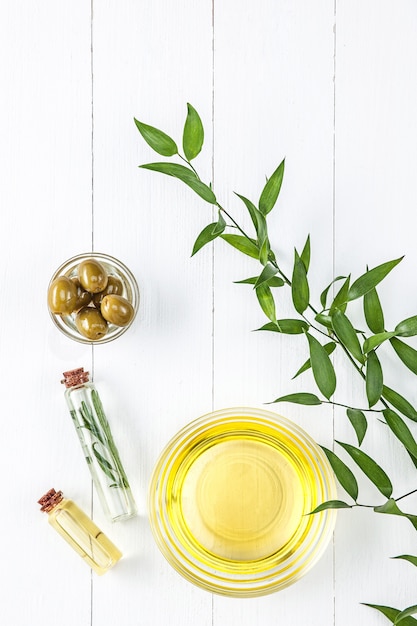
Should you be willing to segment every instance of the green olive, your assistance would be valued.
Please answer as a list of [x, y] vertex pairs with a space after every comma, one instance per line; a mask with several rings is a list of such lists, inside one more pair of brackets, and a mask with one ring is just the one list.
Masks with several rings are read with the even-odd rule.
[[83, 288], [90, 293], [96, 293], [102, 291], [106, 288], [108, 280], [108, 276], [106, 271], [102, 264], [92, 258], [81, 262], [78, 267], [77, 274], [78, 272], [78, 277]]
[[96, 307], [100, 309], [102, 299], [107, 295], [111, 295], [112, 294], [117, 295], [121, 295], [123, 292], [123, 283], [119, 278], [115, 276], [109, 275], [107, 284], [106, 288], [102, 291], [93, 295], [93, 302]]
[[83, 307], [88, 305], [91, 301], [92, 297], [91, 293], [90, 293], [83, 288], [78, 278], [74, 276], [71, 280], [74, 284], [76, 288], [77, 293], [77, 297], [74, 309], [76, 311]]
[[118, 295], [106, 295], [101, 302], [101, 312], [105, 320], [117, 326], [127, 326], [132, 320], [134, 316], [134, 308], [128, 300], [122, 296]]
[[51, 284], [48, 291], [48, 305], [51, 312], [55, 314], [70, 314], [75, 308], [77, 297], [77, 291], [73, 282], [67, 276], [58, 276]]
[[108, 330], [108, 326], [106, 321], [98, 310], [93, 307], [83, 307], [77, 314], [75, 318], [75, 323], [78, 330], [81, 335], [92, 341], [98, 340], [105, 336]]

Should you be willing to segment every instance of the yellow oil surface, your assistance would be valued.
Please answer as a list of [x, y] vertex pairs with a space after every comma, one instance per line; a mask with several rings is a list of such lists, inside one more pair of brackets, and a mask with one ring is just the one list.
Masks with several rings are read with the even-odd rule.
[[171, 524], [181, 542], [201, 561], [221, 560], [243, 565], [264, 559], [273, 555], [278, 558], [281, 551], [283, 559], [302, 541], [309, 524], [309, 508], [314, 500], [314, 482], [310, 479], [308, 462], [304, 461], [298, 443], [294, 444], [289, 436], [277, 441], [275, 432], [273, 438], [265, 425], [262, 431], [240, 430], [239, 423], [229, 424], [226, 432], [221, 433], [221, 426], [204, 435], [197, 441], [192, 441], [173, 472], [175, 478], [167, 492], [167, 508]]
[[118, 560], [123, 556], [119, 550], [95, 524], [73, 501], [64, 498], [49, 514], [48, 521], [74, 549], [81, 556], [85, 559], [89, 566], [93, 568], [97, 574], [101, 575], [116, 564]]

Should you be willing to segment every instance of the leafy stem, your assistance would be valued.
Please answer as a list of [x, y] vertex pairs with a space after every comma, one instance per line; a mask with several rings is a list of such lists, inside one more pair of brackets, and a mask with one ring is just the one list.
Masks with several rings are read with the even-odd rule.
[[401, 496], [396, 498], [396, 502], [397, 502], [408, 497], [417, 493], [417, 489], [414, 489]]
[[221, 212], [226, 216], [237, 230], [249, 241], [251, 241], [250, 237], [236, 221], [228, 211], [216, 201], [216, 205]]
[[199, 180], [201, 180], [196, 170], [190, 161], [185, 158], [182, 154], [178, 152], [178, 157], [186, 163], [196, 176]]
[[103, 408], [98, 392], [93, 388], [91, 391], [91, 398], [94, 409], [107, 440], [107, 446], [114, 464], [115, 466], [114, 470], [118, 478], [115, 481], [117, 486], [129, 488], [129, 483], [120, 458], [118, 450], [116, 446], [105, 414]]
[[354, 410], [358, 410], [369, 413], [381, 413], [382, 411], [381, 409], [367, 408], [356, 408], [349, 405], [334, 401], [324, 400], [321, 401], [322, 404], [328, 404], [334, 406], [338, 406], [347, 409]]
[[91, 434], [91, 439], [88, 443], [81, 434], [87, 460], [91, 464], [94, 458], [97, 465], [104, 474], [111, 480], [111, 487], [128, 488], [129, 484], [110, 430], [110, 426], [104, 413], [100, 399], [96, 390], [91, 389], [91, 404], [87, 399], [82, 399], [78, 408], [81, 420], [79, 421], [75, 410], [70, 412], [77, 430], [81, 427], [87, 430]]
[[[417, 375], [417, 351], [406, 340], [417, 335], [417, 315], [402, 320], [391, 330], [386, 329], [383, 310], [377, 290], [379, 285], [401, 261], [403, 257], [390, 260], [365, 271], [353, 281], [351, 275], [335, 277], [320, 293], [320, 311], [311, 303], [309, 272], [311, 256], [309, 235], [302, 250], [295, 249], [291, 277], [283, 271], [271, 246], [268, 231], [268, 216], [277, 203], [284, 175], [284, 159], [267, 179], [256, 203], [237, 193], [247, 210], [254, 232], [253, 238], [219, 202], [210, 184], [204, 184], [192, 162], [203, 148], [204, 129], [197, 111], [188, 103], [182, 141], [184, 156], [180, 154], [176, 142], [164, 132], [135, 119], [135, 124], [146, 143], [156, 152], [165, 157], [178, 157], [185, 165], [169, 161], [145, 164], [140, 167], [179, 179], [205, 201], [218, 209], [218, 220], [204, 227], [195, 241], [192, 254], [196, 253], [208, 243], [220, 238], [239, 252], [259, 262], [259, 274], [236, 282], [251, 285], [262, 310], [269, 321], [257, 330], [290, 335], [304, 336], [307, 358], [294, 375], [293, 379], [308, 371], [312, 372], [315, 385], [324, 400], [312, 392], [298, 392], [281, 396], [273, 402], [292, 402], [308, 406], [327, 404], [344, 408], [356, 435], [358, 446], [335, 440], [335, 448], [348, 458], [349, 465], [333, 450], [323, 449], [341, 487], [353, 500], [352, 506], [340, 499], [323, 503], [313, 512], [334, 508], [367, 507], [375, 511], [407, 518], [417, 531], [417, 515], [402, 512], [396, 503], [417, 492], [416, 488], [394, 500], [392, 482], [382, 466], [360, 448], [369, 426], [366, 415], [381, 414], [393, 437], [400, 442], [417, 470], [417, 443], [409, 423], [417, 421], [417, 410], [407, 398], [386, 384], [384, 368], [384, 352], [379, 349], [384, 344], [408, 374]], [[359, 376], [369, 405], [365, 410], [334, 401], [337, 382], [337, 374], [332, 354], [335, 349], [342, 351], [348, 363]], [[368, 478], [387, 500], [380, 506], [358, 504], [359, 484], [351, 468], [351, 464]], [[283, 286], [290, 290], [294, 313], [290, 319], [278, 319], [276, 301]], [[417, 621], [410, 617], [417, 607], [409, 607], [403, 611], [372, 604], [395, 624], [405, 620]], [[360, 302], [364, 319], [361, 323], [367, 330], [358, 329], [350, 313], [350, 304], [354, 301]], [[403, 555], [399, 557], [417, 565], [417, 556]], [[311, 322], [306, 313], [315, 316]]]

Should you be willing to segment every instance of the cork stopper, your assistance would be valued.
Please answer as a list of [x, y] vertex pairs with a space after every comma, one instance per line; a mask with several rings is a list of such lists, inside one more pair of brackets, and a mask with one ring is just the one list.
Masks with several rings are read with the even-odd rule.
[[52, 488], [43, 496], [38, 500], [38, 503], [41, 504], [41, 512], [50, 512], [57, 504], [63, 500], [63, 495], [62, 491], [56, 492], [54, 488]]
[[76, 368], [78, 369], [71, 370], [63, 373], [64, 379], [60, 381], [67, 388], [73, 387], [84, 384], [89, 381], [89, 372], [85, 372], [83, 368]]

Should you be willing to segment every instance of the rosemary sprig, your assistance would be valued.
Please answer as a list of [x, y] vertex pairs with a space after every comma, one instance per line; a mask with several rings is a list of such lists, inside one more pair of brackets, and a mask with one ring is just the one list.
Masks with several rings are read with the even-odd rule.
[[118, 477], [118, 480], [115, 479], [116, 484], [111, 486], [129, 488], [129, 483], [120, 458], [118, 450], [115, 444], [102, 404], [98, 393], [95, 389], [91, 389], [91, 398], [94, 409], [101, 426], [102, 430], [106, 437], [107, 448], [109, 449], [116, 466], [113, 470]]
[[[98, 466], [111, 481], [110, 487], [119, 488], [129, 488], [129, 483], [126, 475], [105, 414], [97, 390], [91, 389], [91, 399], [92, 407], [84, 400], [80, 401], [79, 412], [81, 418], [81, 422], [79, 422], [75, 411], [70, 411], [75, 424], [81, 423], [83, 427], [89, 431], [93, 438], [97, 440], [91, 443], [91, 449]], [[88, 463], [92, 462], [91, 457], [86, 457]]]

